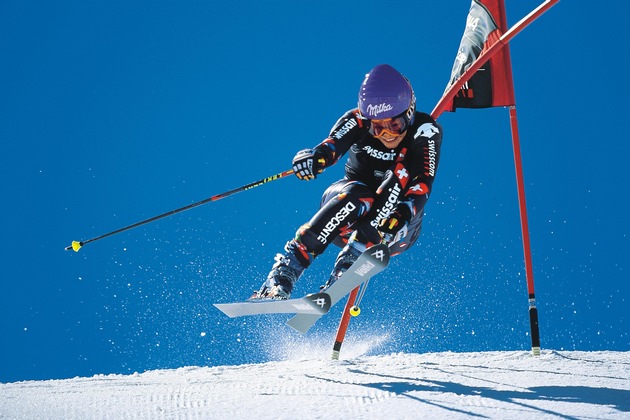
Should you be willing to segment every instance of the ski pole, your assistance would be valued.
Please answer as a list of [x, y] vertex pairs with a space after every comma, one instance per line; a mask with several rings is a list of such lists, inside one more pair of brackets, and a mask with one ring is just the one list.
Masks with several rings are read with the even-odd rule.
[[[358, 286], [354, 289], [350, 293], [342, 314], [338, 328], [337, 333], [333, 347], [332, 358], [334, 361], [339, 359], [340, 352], [351, 318], [360, 315], [360, 308], [359, 306], [366, 291], [370, 279], [367, 279], [363, 284]], [[390, 234], [385, 234], [381, 243], [383, 244], [387, 244], [393, 240], [394, 236]]]
[[369, 284], [369, 278], [362, 286], [358, 286], [354, 289], [351, 292], [344, 308], [333, 347], [332, 358], [334, 361], [339, 359], [340, 352], [350, 321], [351, 317], [355, 317], [360, 314], [360, 310], [359, 306], [364, 295], [368, 284]]
[[342, 315], [333, 347], [332, 358], [334, 360], [338, 360], [339, 358], [341, 347], [345, 338], [346, 333], [348, 328], [351, 316], [350, 311], [353, 306], [359, 290], [360, 286], [358, 286], [352, 290], [349, 296], [343, 311]]
[[369, 283], [370, 279], [367, 279], [361, 288], [358, 298], [357, 297], [356, 302], [350, 309], [350, 315], [354, 316], [358, 316], [360, 313], [360, 305], [363, 298], [365, 294], [365, 292]]
[[[349, 314], [352, 316], [358, 316], [360, 313], [360, 305], [369, 284], [370, 279], [368, 278], [363, 284], [357, 299], [353, 306], [349, 307]], [[383, 234], [382, 233], [383, 239], [381, 243], [388, 244], [393, 241], [394, 235], [387, 233]]]
[[209, 202], [216, 201], [240, 192], [251, 189], [287, 176], [293, 174], [293, 170], [291, 169], [263, 179], [240, 187], [205, 199], [177, 209], [161, 214], [133, 224], [93, 238], [83, 241], [72, 241], [71, 245], [66, 247], [65, 250], [73, 249], [76, 253], [84, 245], [131, 229], [190, 209], [205, 204]]

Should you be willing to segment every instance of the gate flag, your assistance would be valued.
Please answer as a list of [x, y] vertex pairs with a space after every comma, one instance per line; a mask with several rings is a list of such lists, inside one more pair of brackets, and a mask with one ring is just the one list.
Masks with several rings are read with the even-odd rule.
[[[453, 112], [458, 108], [483, 108], [515, 105], [513, 84], [509, 45], [506, 44], [475, 72], [472, 76], [457, 92], [454, 98], [445, 106], [445, 110]], [[451, 88], [474, 62], [488, 50], [507, 30], [506, 14], [503, 0], [472, 0], [465, 29], [452, 70], [450, 80], [446, 88], [446, 92]]]

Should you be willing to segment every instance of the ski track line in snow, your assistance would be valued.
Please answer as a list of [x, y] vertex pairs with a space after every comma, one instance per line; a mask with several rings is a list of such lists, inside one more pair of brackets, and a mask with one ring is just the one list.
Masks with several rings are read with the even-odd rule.
[[301, 359], [250, 365], [207, 367], [189, 367], [171, 370], [158, 370], [132, 375], [101, 375], [63, 380], [33, 381], [0, 384], [0, 418], [16, 418], [79, 419], [90, 418], [173, 419], [231, 419], [253, 417], [257, 419], [296, 418], [336, 419], [346, 417], [372, 419], [458, 419], [481, 418], [514, 419], [532, 418], [541, 419], [630, 419], [630, 352], [567, 352], [545, 351], [537, 358], [524, 351], [504, 352], [408, 354], [400, 353], [382, 356], [367, 356], [334, 362], [327, 360]]

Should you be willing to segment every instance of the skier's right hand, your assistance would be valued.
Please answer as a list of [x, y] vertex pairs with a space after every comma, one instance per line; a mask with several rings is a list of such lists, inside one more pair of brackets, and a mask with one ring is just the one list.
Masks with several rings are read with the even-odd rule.
[[402, 228], [408, 225], [412, 217], [412, 212], [409, 206], [405, 201], [397, 204], [391, 212], [384, 218], [380, 220], [377, 230], [385, 238], [387, 237], [393, 239]]
[[296, 176], [301, 180], [308, 180], [315, 179], [317, 175], [323, 172], [325, 167], [326, 161], [324, 156], [319, 152], [313, 149], [303, 149], [298, 152], [293, 159], [293, 170]]

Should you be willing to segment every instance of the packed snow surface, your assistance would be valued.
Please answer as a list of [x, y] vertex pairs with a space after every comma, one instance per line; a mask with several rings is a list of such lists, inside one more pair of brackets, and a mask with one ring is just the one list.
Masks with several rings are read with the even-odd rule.
[[130, 375], [99, 375], [92, 377], [61, 380], [33, 381], [0, 384], [0, 418], [35, 419], [137, 418], [278, 419], [318, 418], [327, 419], [359, 418], [370, 419], [455, 419], [478, 418], [512, 419], [545, 418], [581, 419], [630, 419], [630, 352], [590, 352], [545, 350], [538, 358], [525, 351], [464, 353], [396, 354], [359, 357], [337, 361], [320, 358], [306, 358], [247, 365], [208, 367], [187, 367], [171, 370], [158, 370]]

